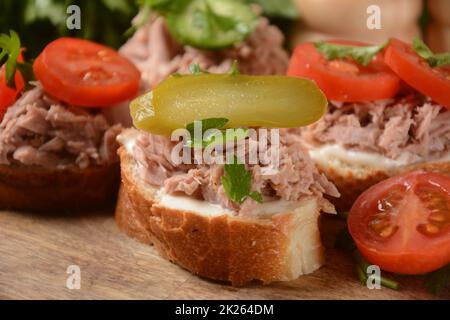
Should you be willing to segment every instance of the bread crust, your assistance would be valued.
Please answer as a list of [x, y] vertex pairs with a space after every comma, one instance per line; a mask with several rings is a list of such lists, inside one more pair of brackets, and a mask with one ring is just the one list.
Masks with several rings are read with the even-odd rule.
[[[133, 170], [136, 166], [135, 160], [121, 147], [119, 151], [121, 162], [122, 184], [119, 194], [116, 210], [116, 221], [120, 229], [129, 235], [147, 244], [153, 244], [162, 256], [195, 274], [215, 280], [228, 281], [234, 286], [241, 286], [253, 280], [257, 280], [266, 284], [274, 281], [293, 280], [301, 274], [312, 272], [322, 265], [324, 260], [322, 247], [318, 230], [318, 219], [321, 206], [326, 207], [325, 201], [322, 203], [315, 198], [309, 199], [310, 210], [304, 209], [305, 212], [284, 212], [264, 219], [242, 218], [226, 214], [222, 215], [209, 216], [188, 211], [168, 208], [158, 202], [155, 187], [143, 183]], [[304, 234], [305, 242], [310, 242], [307, 246], [310, 250], [307, 254], [309, 261], [292, 261], [299, 258], [292, 255], [292, 244], [299, 246], [298, 239], [294, 240], [300, 226], [305, 226], [312, 223], [311, 234]]]
[[63, 170], [21, 165], [0, 165], [0, 209], [40, 211], [73, 211], [99, 209], [114, 205], [120, 180], [120, 171], [118, 162], [107, 166], [91, 167], [85, 169], [73, 168]]
[[349, 210], [360, 194], [376, 183], [391, 177], [416, 170], [421, 170], [448, 175], [450, 176], [450, 161], [426, 163], [421, 163], [399, 167], [390, 171], [358, 166], [352, 167], [348, 166], [326, 165], [321, 161], [315, 161], [318, 169], [326, 175], [328, 179], [334, 183], [341, 194], [341, 198], [328, 198], [335, 206], [336, 210], [341, 212]]

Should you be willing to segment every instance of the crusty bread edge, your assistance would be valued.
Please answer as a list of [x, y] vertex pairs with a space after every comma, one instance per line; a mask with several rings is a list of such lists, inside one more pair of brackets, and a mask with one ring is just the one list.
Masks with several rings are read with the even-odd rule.
[[119, 162], [103, 166], [91, 167], [84, 169], [75, 168], [61, 169], [19, 165], [0, 165], [0, 209], [22, 210], [47, 212], [91, 210], [103, 209], [114, 205], [120, 180]]
[[321, 209], [330, 211], [330, 204], [326, 200], [313, 197], [305, 199], [300, 207], [295, 210], [278, 214], [265, 219], [242, 218], [226, 214], [222, 215], [208, 216], [188, 211], [168, 208], [158, 203], [155, 188], [142, 182], [137, 173], [135, 161], [122, 146], [119, 150], [121, 162], [122, 184], [120, 189], [116, 211], [116, 221], [120, 229], [129, 235], [147, 244], [153, 244], [162, 256], [197, 275], [215, 280], [228, 281], [235, 286], [241, 286], [253, 280], [257, 280], [266, 284], [275, 281], [285, 281], [295, 279], [300, 275], [312, 272], [321, 266], [325, 260], [318, 227], [318, 219]]
[[335, 205], [336, 209], [341, 212], [349, 210], [360, 194], [375, 184], [381, 181], [394, 176], [416, 170], [421, 170], [448, 175], [450, 176], [450, 161], [430, 162], [419, 163], [411, 165], [403, 166], [389, 170], [382, 168], [376, 168], [346, 163], [339, 161], [327, 162], [320, 160], [314, 159], [315, 163], [319, 170], [327, 176], [327, 178], [335, 184], [341, 194], [341, 198], [328, 198]]

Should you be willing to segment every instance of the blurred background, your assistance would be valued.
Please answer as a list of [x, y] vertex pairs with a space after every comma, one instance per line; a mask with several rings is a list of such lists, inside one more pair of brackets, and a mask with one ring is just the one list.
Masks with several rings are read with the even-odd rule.
[[[286, 46], [291, 47], [300, 42], [323, 39], [340, 38], [376, 43], [380, 43], [392, 36], [410, 41], [415, 35], [421, 34], [435, 52], [450, 51], [450, 0], [303, 0], [241, 0], [261, 5], [264, 14], [282, 29], [287, 39]], [[131, 20], [146, 2], [156, 0], [0, 0], [0, 32], [6, 32], [10, 29], [17, 30], [30, 57], [35, 57], [48, 42], [58, 37], [67, 35], [91, 39], [118, 48], [130, 35]], [[66, 8], [73, 3], [81, 8], [81, 30], [70, 31], [66, 27]], [[381, 10], [381, 30], [369, 30], [366, 26], [368, 5], [378, 5]]]

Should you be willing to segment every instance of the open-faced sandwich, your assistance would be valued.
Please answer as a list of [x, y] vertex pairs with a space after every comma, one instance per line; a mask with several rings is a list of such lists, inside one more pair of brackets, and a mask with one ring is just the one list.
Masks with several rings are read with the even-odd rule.
[[318, 225], [319, 211], [334, 213], [334, 208], [322, 195], [340, 196], [335, 187], [317, 169], [301, 145], [298, 128], [318, 120], [325, 112], [326, 98], [311, 80], [281, 76], [247, 76], [236, 74], [206, 74], [197, 67], [197, 75], [172, 75], [155, 87], [153, 91], [138, 98], [131, 104], [131, 114], [137, 129], [128, 129], [119, 135], [122, 181], [116, 212], [116, 220], [120, 228], [132, 236], [148, 244], [154, 244], [161, 255], [192, 272], [201, 276], [217, 280], [229, 281], [234, 285], [242, 285], [253, 280], [258, 280], [264, 283], [294, 279], [303, 274], [309, 273], [321, 266], [324, 260]]
[[133, 37], [121, 48], [120, 52], [134, 62], [141, 71], [146, 90], [150, 89], [171, 74], [176, 72], [184, 74], [189, 72], [188, 67], [194, 63], [199, 64], [203, 69], [216, 73], [223, 73], [229, 70], [234, 60], [238, 61], [241, 73], [253, 75], [268, 75], [275, 74], [284, 75], [287, 69], [289, 58], [288, 54], [283, 48], [284, 36], [276, 26], [271, 26], [266, 18], [259, 16], [258, 10], [242, 1], [236, 0], [181, 0], [179, 1], [161, 1], [147, 2], [141, 12], [134, 20], [137, 30]]
[[288, 74], [313, 79], [324, 92], [329, 100], [329, 107], [326, 115], [319, 121], [303, 130], [302, 139], [319, 169], [326, 174], [329, 179], [335, 183], [342, 195], [335, 203], [338, 209], [348, 210], [360, 193], [377, 182], [391, 176], [414, 169], [423, 169], [443, 173], [450, 173], [450, 68], [450, 55], [432, 53], [421, 40], [416, 38], [412, 46], [394, 38], [384, 45], [374, 46], [338, 41], [301, 44], [296, 48], [291, 61]]
[[[24, 63], [21, 54], [20, 40], [15, 33], [11, 31], [11, 36], [1, 35], [2, 57], [8, 55], [8, 61], [2, 68], [0, 74], [0, 208], [35, 210], [62, 210], [93, 209], [113, 204], [119, 183], [119, 168], [116, 137], [122, 128], [120, 124], [109, 123], [102, 113], [102, 108], [107, 108], [119, 102], [131, 99], [138, 93], [140, 74], [132, 63], [112, 49], [89, 41], [69, 38], [60, 38], [47, 45], [32, 66]], [[32, 68], [36, 81], [28, 82], [27, 74]]]

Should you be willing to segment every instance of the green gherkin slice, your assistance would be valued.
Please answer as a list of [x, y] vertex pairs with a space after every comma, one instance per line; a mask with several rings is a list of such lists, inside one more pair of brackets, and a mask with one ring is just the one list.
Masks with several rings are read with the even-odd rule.
[[212, 118], [228, 118], [226, 128], [249, 127], [284, 128], [300, 127], [313, 123], [321, 118], [326, 111], [327, 99], [314, 82], [310, 80], [296, 77], [278, 76], [257, 76], [214, 74], [201, 74], [199, 75], [173, 76], [166, 79], [151, 92], [137, 98], [130, 104], [131, 114], [135, 126], [139, 129], [162, 135], [170, 135], [172, 131], [182, 128], [196, 120]]

